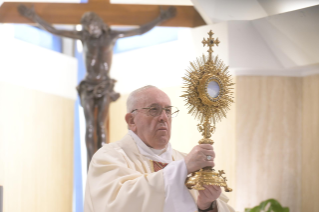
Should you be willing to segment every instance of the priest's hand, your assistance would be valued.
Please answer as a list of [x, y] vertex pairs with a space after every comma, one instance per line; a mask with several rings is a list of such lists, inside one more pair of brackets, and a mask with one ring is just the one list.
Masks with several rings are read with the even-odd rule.
[[[205, 185], [204, 184], [205, 190], [201, 190], [199, 191], [199, 195], [197, 200], [197, 204], [198, 208], [202, 209], [203, 210], [208, 209], [211, 205], [213, 201], [214, 201], [220, 196], [221, 192], [222, 192], [220, 187], [219, 186]], [[217, 211], [217, 207], [215, 207], [213, 211]]]
[[[213, 149], [212, 145], [208, 144], [200, 144], [196, 146], [195, 146], [188, 155], [184, 158], [185, 161], [188, 173], [189, 174], [202, 168], [209, 166], [214, 167], [215, 165], [214, 163], [215, 153]], [[207, 156], [211, 156], [211, 160], [207, 160]]]

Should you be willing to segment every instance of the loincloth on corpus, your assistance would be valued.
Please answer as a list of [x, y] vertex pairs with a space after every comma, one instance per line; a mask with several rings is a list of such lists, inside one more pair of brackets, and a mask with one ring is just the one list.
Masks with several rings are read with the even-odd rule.
[[94, 82], [91, 82], [86, 80], [82, 80], [78, 86], [76, 88], [80, 97], [82, 97], [82, 95], [85, 95], [85, 99], [98, 99], [103, 97], [108, 96], [110, 97], [112, 101], [116, 101], [120, 96], [121, 95], [113, 90], [116, 80], [111, 79], [109, 80], [105, 80], [98, 83]]

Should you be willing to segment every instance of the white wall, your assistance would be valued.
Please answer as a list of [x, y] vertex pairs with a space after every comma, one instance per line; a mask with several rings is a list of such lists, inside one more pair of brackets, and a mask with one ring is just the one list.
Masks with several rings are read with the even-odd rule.
[[193, 43], [191, 42], [191, 29], [185, 29], [180, 32], [178, 40], [135, 50], [113, 55], [113, 61], [110, 76], [118, 81], [115, 87], [115, 91], [122, 93], [129, 93], [133, 90], [143, 86], [151, 84], [160, 87], [168, 87], [182, 84], [182, 76], [184, 76], [184, 71], [187, 67], [190, 60], [194, 60], [194, 56]]
[[76, 87], [77, 71], [77, 62], [75, 58], [64, 55], [47, 49], [13, 38], [14, 28], [6, 24], [0, 24], [0, 30], [0, 82], [4, 82], [16, 85], [67, 98], [71, 99], [75, 99], [77, 95], [75, 88]]

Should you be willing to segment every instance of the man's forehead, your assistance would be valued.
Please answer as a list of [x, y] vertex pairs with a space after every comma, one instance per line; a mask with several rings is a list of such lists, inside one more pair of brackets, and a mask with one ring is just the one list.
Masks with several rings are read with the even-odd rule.
[[168, 96], [162, 91], [156, 88], [150, 88], [152, 89], [148, 89], [139, 93], [138, 102], [142, 104], [143, 104], [143, 106], [159, 105], [170, 106], [171, 102]]

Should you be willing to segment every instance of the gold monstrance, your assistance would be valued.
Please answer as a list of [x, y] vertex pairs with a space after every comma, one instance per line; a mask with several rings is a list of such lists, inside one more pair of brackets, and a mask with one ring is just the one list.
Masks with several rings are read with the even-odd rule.
[[[225, 66], [222, 60], [218, 59], [218, 56], [214, 57], [212, 47], [220, 43], [220, 40], [212, 38], [213, 33], [210, 29], [209, 38], [204, 38], [202, 42], [204, 46], [206, 45], [209, 47], [208, 56], [203, 55], [194, 62], [190, 62], [191, 66], [187, 71], [186, 77], [183, 77], [186, 90], [184, 95], [186, 103], [190, 113], [200, 120], [200, 124], [197, 125], [200, 133], [201, 131], [203, 138], [197, 143], [202, 144], [211, 144], [215, 143], [210, 138], [215, 129], [215, 123], [225, 117], [231, 103], [233, 102], [231, 88], [235, 84], [231, 82], [231, 77], [228, 73], [228, 66]], [[222, 187], [224, 187], [226, 192], [231, 192], [232, 188], [228, 188], [226, 181], [227, 181], [226, 177], [222, 176], [225, 172], [219, 169], [218, 173], [211, 167], [206, 167], [191, 174], [186, 181], [186, 185], [189, 189], [204, 190], [203, 185], [216, 185]]]

